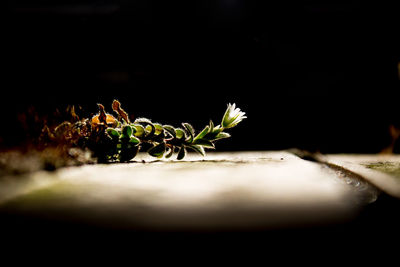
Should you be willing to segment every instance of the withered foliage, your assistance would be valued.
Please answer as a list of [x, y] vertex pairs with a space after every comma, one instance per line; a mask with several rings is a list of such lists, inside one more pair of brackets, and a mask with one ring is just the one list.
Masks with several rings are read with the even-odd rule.
[[112, 108], [118, 115], [118, 120], [121, 121], [122, 121], [123, 118], [126, 121], [124, 122], [130, 123], [130, 121], [128, 117], [128, 115], [121, 107], [120, 101], [114, 100], [112, 104]]

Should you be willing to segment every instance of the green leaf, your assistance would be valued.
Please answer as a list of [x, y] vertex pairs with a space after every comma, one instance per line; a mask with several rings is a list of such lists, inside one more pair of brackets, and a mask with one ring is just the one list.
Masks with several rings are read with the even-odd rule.
[[132, 127], [129, 125], [124, 125], [122, 128], [122, 137], [126, 138], [130, 138], [133, 132]]
[[145, 118], [138, 118], [135, 120], [135, 124], [140, 123], [152, 124], [152, 123], [149, 119]]
[[172, 137], [176, 138], [177, 133], [176, 132], [175, 128], [173, 126], [169, 125], [164, 125], [163, 127]]
[[148, 124], [145, 128], [146, 134], [147, 132], [146, 136], [149, 136], [154, 134], [155, 133], [155, 129], [156, 129], [154, 125], [152, 124]]
[[137, 137], [142, 137], [144, 135], [145, 131], [143, 126], [138, 124], [133, 124], [133, 126], [135, 129], [134, 135]]
[[214, 124], [212, 120], [210, 120], [209, 125], [209, 132], [213, 132], [214, 126]]
[[221, 132], [223, 130], [219, 124], [218, 126], [214, 127], [212, 133], [217, 134]]
[[135, 125], [130, 125], [132, 129], [132, 135], [135, 135], [136, 131], [137, 131], [135, 127], [133, 126]]
[[151, 156], [160, 158], [161, 157], [162, 157], [165, 152], [166, 148], [165, 143], [161, 143], [149, 149], [148, 152]]
[[129, 141], [129, 143], [131, 143], [135, 145], [139, 144], [140, 142], [141, 141], [137, 138], [133, 136], [132, 135]]
[[180, 146], [182, 147], [180, 149], [177, 156], [177, 160], [182, 160], [184, 158], [186, 154], [186, 150], [184, 146]]
[[116, 130], [113, 128], [107, 128], [106, 130], [109, 136], [113, 138], [114, 139], [118, 139], [120, 135], [120, 133]]
[[209, 132], [209, 128], [211, 127], [207, 126], [194, 138], [194, 140], [201, 139]]
[[155, 135], [158, 135], [162, 133], [163, 132], [163, 128], [161, 124], [155, 123], [154, 122], [155, 131]]
[[219, 133], [223, 130], [219, 124], [218, 126], [214, 127], [213, 126], [213, 130], [209, 132], [206, 136], [207, 140], [215, 140], [216, 136], [218, 136]]
[[183, 129], [179, 128], [174, 129], [176, 130], [176, 138], [181, 139], [185, 137], [186, 137], [186, 135]]
[[217, 134], [215, 138], [215, 139], [212, 140], [217, 140], [221, 139], [228, 138], [231, 136], [229, 133], [223, 132], [221, 132]]
[[189, 135], [189, 137], [187, 141], [190, 143], [193, 141], [194, 135], [194, 130], [192, 126], [188, 123], [182, 123], [182, 124], [188, 133]]
[[148, 119], [144, 118], [139, 118], [135, 120], [135, 124], [138, 123], [139, 123], [144, 125], [145, 133], [146, 137], [150, 137], [151, 136], [155, 133], [156, 129], [155, 125]]
[[200, 145], [204, 147], [213, 149], [215, 148], [214, 144], [210, 141], [205, 139], [197, 139], [193, 141], [193, 144]]
[[205, 156], [205, 152], [204, 148], [200, 145], [191, 145], [187, 147], [190, 148], [195, 151], [202, 155], [203, 156]]
[[167, 154], [166, 152], [165, 158], [170, 158], [172, 156], [173, 152], [173, 148], [169, 148]]

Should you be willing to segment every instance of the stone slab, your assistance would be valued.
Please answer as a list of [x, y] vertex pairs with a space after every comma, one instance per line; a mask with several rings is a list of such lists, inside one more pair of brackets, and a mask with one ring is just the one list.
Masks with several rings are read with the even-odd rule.
[[353, 219], [362, 207], [376, 199], [380, 192], [374, 187], [356, 177], [342, 177], [338, 172], [318, 163], [307, 161], [285, 151], [267, 152], [210, 153], [204, 158], [190, 153], [184, 161], [168, 160], [155, 160], [142, 153], [131, 163], [102, 164], [63, 168], [53, 172], [37, 172], [20, 179], [3, 179], [1, 186], [0, 211], [43, 217], [52, 220], [64, 220], [116, 228], [173, 230], [174, 229], [208, 229], [275, 228], [342, 222]]

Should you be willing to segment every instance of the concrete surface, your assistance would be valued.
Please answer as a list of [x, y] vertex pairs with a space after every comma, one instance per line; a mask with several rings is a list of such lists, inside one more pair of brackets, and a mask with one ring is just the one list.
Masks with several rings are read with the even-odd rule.
[[[169, 160], [156, 160], [142, 153], [131, 163], [102, 164], [63, 168], [53, 172], [39, 172], [17, 179], [11, 177], [2, 180], [0, 188], [0, 213], [24, 214], [54, 220], [68, 221], [120, 229], [154, 229], [161, 230], [204, 229], [247, 229], [251, 228], [274, 229], [305, 225], [316, 225], [346, 222], [356, 217], [364, 206], [375, 201], [381, 191], [358, 175], [330, 168], [324, 164], [303, 160], [285, 151], [266, 152], [208, 153], [205, 158], [190, 153], [183, 161]], [[337, 160], [333, 155], [329, 160]]]

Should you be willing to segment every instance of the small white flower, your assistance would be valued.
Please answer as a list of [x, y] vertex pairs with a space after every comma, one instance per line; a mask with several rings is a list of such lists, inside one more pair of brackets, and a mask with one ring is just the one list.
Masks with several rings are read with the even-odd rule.
[[235, 126], [239, 123], [244, 119], [248, 117], [245, 116], [245, 112], [241, 112], [241, 111], [238, 107], [237, 109], [235, 104], [236, 103], [232, 104], [229, 103], [226, 111], [223, 117], [222, 122], [221, 124], [223, 128], [231, 128]]

